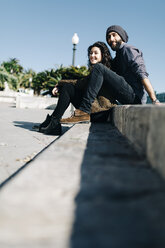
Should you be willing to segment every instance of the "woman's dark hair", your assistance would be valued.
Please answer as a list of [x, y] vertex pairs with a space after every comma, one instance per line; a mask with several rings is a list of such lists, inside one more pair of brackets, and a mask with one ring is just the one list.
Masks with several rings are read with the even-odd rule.
[[89, 58], [90, 56], [91, 49], [94, 47], [98, 47], [101, 51], [102, 59], [101, 63], [106, 66], [106, 67], [111, 68], [111, 64], [112, 58], [111, 54], [106, 44], [103, 42], [97, 41], [99, 42], [96, 42], [92, 45], [88, 47], [88, 65], [90, 69], [92, 66], [92, 65]]

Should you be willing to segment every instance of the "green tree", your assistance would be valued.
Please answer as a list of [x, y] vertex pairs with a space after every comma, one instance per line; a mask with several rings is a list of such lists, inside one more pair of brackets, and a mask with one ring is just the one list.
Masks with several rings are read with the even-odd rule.
[[2, 63], [2, 65], [6, 70], [7, 72], [15, 75], [16, 73], [16, 75], [23, 72], [23, 67], [19, 64], [19, 60], [15, 58], [10, 58], [9, 61], [5, 62]]
[[84, 66], [80, 67], [81, 68], [73, 67], [62, 67], [62, 66], [57, 69], [51, 69], [50, 71], [46, 70], [43, 72], [38, 73], [34, 78], [33, 81], [33, 87], [35, 94], [40, 94], [40, 91], [43, 90], [50, 90], [62, 79], [78, 79], [86, 76], [89, 74], [89, 70]]
[[62, 79], [79, 79], [84, 77], [88, 75], [89, 73], [89, 69], [88, 71], [87, 67], [84, 66], [80, 67], [81, 68], [70, 66], [72, 67], [61, 67], [55, 71], [57, 72], [55, 73], [59, 73], [61, 75]]
[[10, 88], [15, 90], [17, 87], [17, 77], [11, 74], [9, 74], [3, 66], [0, 66], [0, 90], [3, 90], [5, 86], [5, 82], [7, 82], [8, 83]]
[[25, 89], [28, 88], [33, 88], [33, 80], [36, 76], [36, 72], [31, 69], [27, 69], [29, 70], [25, 70], [25, 71], [20, 79], [20, 87], [25, 88]]
[[12, 58], [8, 60], [10, 61], [6, 61], [1, 64], [0, 71], [0, 89], [4, 89], [4, 82], [8, 82], [10, 88], [14, 90], [18, 90], [21, 87], [27, 89], [25, 88], [30, 88], [34, 89], [34, 93], [39, 95], [41, 90], [49, 90], [51, 91], [54, 86], [62, 79], [78, 79], [88, 75], [89, 74], [89, 70], [85, 66], [79, 67], [81, 68], [70, 66], [72, 67], [66, 67], [60, 66], [60, 67], [56, 69], [46, 70], [42, 72], [36, 73], [32, 69], [26, 70], [19, 64], [19, 60], [15, 58]]
[[[15, 58], [8, 59], [10, 60], [6, 62], [6, 61], [1, 64], [1, 68], [4, 68], [1, 71], [1, 82], [2, 86], [4, 86], [4, 82], [7, 81], [8, 84], [11, 89], [16, 90], [20, 87], [21, 80], [23, 75], [23, 67], [19, 64], [19, 60]], [[6, 76], [6, 80], [4, 81], [4, 80]], [[4, 78], [4, 79], [2, 78], [3, 76]]]

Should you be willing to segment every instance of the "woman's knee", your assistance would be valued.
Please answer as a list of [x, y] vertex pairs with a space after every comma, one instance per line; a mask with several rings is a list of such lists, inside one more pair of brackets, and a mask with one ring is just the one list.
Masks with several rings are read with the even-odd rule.
[[76, 99], [76, 94], [77, 94], [75, 85], [68, 83], [67, 83], [63, 86], [64, 88], [62, 90], [62, 94], [69, 97], [70, 101], [74, 101], [75, 97]]
[[64, 83], [61, 88], [60, 92], [66, 92], [70, 93], [74, 91], [74, 85], [69, 83]]
[[64, 83], [62, 86], [63, 89], [71, 89], [75, 86], [73, 84], [69, 83]]
[[105, 67], [102, 63], [98, 63], [94, 65], [93, 69], [97, 71], [103, 72], [105, 68]]

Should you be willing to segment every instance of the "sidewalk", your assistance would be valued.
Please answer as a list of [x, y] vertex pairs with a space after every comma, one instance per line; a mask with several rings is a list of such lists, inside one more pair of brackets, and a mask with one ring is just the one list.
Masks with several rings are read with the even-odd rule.
[[[12, 103], [6, 103], [0, 102], [0, 115], [1, 119], [0, 124], [0, 184], [3, 182], [20, 168], [34, 157], [56, 139], [59, 136], [47, 136], [40, 133], [32, 131], [32, 125], [42, 123], [48, 113], [52, 113], [52, 110], [38, 109], [23, 109], [15, 108], [15, 105]], [[67, 127], [63, 127], [63, 132], [67, 131]]]
[[[128, 141], [112, 126], [108, 123], [102, 124], [79, 124], [64, 128], [65, 133], [59, 139], [55, 136], [46, 136], [42, 134], [30, 131], [32, 124], [42, 120], [41, 116], [50, 111], [16, 109], [11, 107], [2, 106], [3, 120], [3, 142], [7, 144], [5, 153], [9, 154], [14, 148], [15, 158], [19, 155], [21, 159], [34, 152], [36, 147], [41, 151], [35, 158], [3, 185], [0, 191], [0, 247], [5, 248], [101, 248], [165, 248], [165, 182], [161, 177], [143, 158], [139, 157]], [[12, 165], [12, 160], [6, 156], [9, 169]], [[4, 133], [8, 130], [9, 134], [8, 142]], [[14, 142], [10, 148], [10, 141]], [[44, 149], [49, 143], [52, 144]]]

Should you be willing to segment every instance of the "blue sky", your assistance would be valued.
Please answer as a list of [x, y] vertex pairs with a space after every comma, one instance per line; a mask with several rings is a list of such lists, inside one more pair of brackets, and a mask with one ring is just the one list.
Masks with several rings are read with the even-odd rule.
[[149, 77], [154, 88], [158, 92], [165, 92], [164, 72], [165, 68], [164, 64], [165, 54], [163, 47], [165, 43], [165, 30], [164, 26], [165, 22], [165, 1], [161, 0], [140, 0], [136, 1], [132, 0], [119, 0], [117, 1], [105, 0], [30, 0], [0, 0], [0, 7], [1, 11], [0, 18], [0, 28], [1, 32], [0, 45], [0, 62], [6, 61], [10, 58], [15, 58], [19, 59], [21, 65], [26, 69], [32, 69], [38, 72], [57, 67], [61, 65], [66, 66], [70, 66], [72, 62], [72, 44], [71, 40], [74, 33], [77, 32], [80, 40], [76, 52], [76, 65], [87, 65], [87, 47], [98, 40], [106, 42], [105, 37], [106, 30], [110, 25], [117, 24], [122, 26], [127, 32], [129, 36], [129, 44], [133, 45], [142, 50]]

